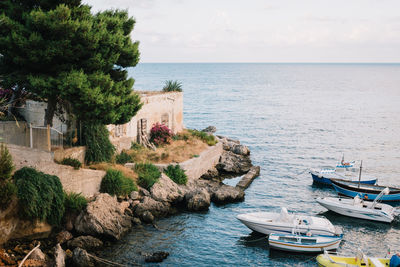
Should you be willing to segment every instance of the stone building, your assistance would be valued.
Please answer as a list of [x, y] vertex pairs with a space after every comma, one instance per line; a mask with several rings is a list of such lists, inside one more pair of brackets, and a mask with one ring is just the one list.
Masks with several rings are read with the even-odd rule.
[[143, 105], [137, 114], [128, 123], [121, 125], [108, 125], [107, 127], [110, 133], [110, 140], [116, 147], [118, 151], [130, 148], [132, 142], [138, 142], [140, 133], [143, 132], [149, 134], [152, 126], [158, 122], [166, 125], [174, 134], [183, 130], [183, 92], [139, 92], [140, 94]]

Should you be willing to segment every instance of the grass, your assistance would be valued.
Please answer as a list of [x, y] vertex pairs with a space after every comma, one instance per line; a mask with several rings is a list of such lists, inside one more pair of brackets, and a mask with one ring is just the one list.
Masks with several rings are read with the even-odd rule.
[[142, 187], [147, 189], [148, 190], [157, 182], [161, 175], [161, 174], [157, 167], [154, 165], [150, 163], [139, 163], [135, 164], [135, 171], [138, 175], [138, 184]]
[[66, 165], [68, 165], [74, 167], [75, 170], [78, 170], [81, 166], [82, 168], [82, 166], [81, 162], [76, 159], [72, 158], [64, 158], [61, 162], [61, 164]]
[[125, 152], [130, 155], [134, 163], [135, 162], [149, 162], [157, 164], [160, 163], [169, 163], [174, 162], [179, 163], [197, 156], [206, 149], [207, 149], [208, 145], [201, 137], [194, 135], [188, 130], [184, 130], [183, 132], [179, 133], [173, 137], [171, 143], [158, 147], [156, 151], [141, 146], [133, 145], [134, 149], [131, 149]]
[[90, 165], [89, 168], [91, 169], [107, 171], [107, 170], [111, 169], [119, 171], [126, 177], [129, 178], [134, 181], [137, 181], [138, 177], [138, 175], [130, 168], [123, 166], [123, 165], [108, 163], [102, 162], [104, 163], [99, 163]]
[[70, 192], [68, 193], [64, 192], [65, 198], [64, 196], [64, 200], [65, 212], [67, 213], [69, 212], [79, 214], [82, 210], [86, 208], [87, 204], [87, 199], [79, 193]]
[[164, 171], [167, 176], [176, 183], [186, 185], [188, 178], [187, 180], [187, 175], [185, 174], [185, 170], [181, 169], [181, 168], [178, 163], [177, 165], [169, 165], [165, 171]]
[[106, 174], [103, 178], [101, 182], [100, 188], [100, 192], [118, 196], [125, 196], [129, 194], [133, 191], [137, 191], [138, 189], [136, 185], [133, 180], [124, 176], [121, 171], [113, 170], [114, 169], [109, 169]]

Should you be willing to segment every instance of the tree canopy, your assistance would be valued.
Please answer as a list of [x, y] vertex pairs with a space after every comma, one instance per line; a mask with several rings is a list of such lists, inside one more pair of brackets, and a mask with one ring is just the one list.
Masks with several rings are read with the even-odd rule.
[[130, 36], [136, 20], [128, 16], [127, 11], [115, 10], [108, 10], [92, 15], [90, 6], [82, 4], [80, 0], [1, 0], [0, 5], [0, 87], [12, 89], [16, 92], [24, 91], [48, 103], [45, 123], [51, 124], [57, 104], [66, 103], [78, 120], [106, 124], [119, 124], [128, 122], [137, 112], [141, 106], [139, 96], [132, 91], [134, 80], [128, 77], [126, 68], [135, 66], [139, 60], [138, 42], [133, 42]]

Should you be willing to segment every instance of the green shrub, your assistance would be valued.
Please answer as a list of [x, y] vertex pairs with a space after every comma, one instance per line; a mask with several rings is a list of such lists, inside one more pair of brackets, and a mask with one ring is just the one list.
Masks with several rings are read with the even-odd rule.
[[0, 182], [0, 209], [6, 209], [11, 202], [12, 201], [12, 197], [17, 193], [17, 189], [15, 185], [10, 181], [6, 181], [4, 182]]
[[164, 171], [167, 176], [176, 183], [178, 184], [182, 184], [186, 185], [188, 178], [187, 180], [187, 175], [185, 174], [185, 170], [181, 169], [180, 165], [178, 164], [176, 165], [169, 165], [165, 171]]
[[57, 176], [50, 175], [39, 172], [32, 168], [24, 167], [14, 173], [14, 178], [17, 189], [17, 194], [20, 205], [20, 214], [22, 218], [31, 220], [38, 219], [42, 221], [47, 220], [47, 222], [53, 225], [59, 225], [64, 213], [64, 195], [61, 183]]
[[136, 151], [141, 150], [144, 148], [141, 144], [135, 142], [131, 142], [131, 149], [134, 150], [138, 150]]
[[72, 158], [64, 158], [61, 162], [61, 164], [66, 165], [68, 165], [74, 167], [75, 170], [78, 170], [82, 165], [80, 161], [76, 159]]
[[161, 174], [157, 167], [154, 165], [150, 163], [139, 163], [135, 164], [135, 171], [138, 175], [138, 184], [142, 187], [147, 189], [148, 190], [157, 182], [161, 175]]
[[115, 151], [115, 147], [111, 143], [109, 139], [109, 133], [105, 125], [92, 123], [87, 123], [83, 125], [83, 135], [84, 143], [86, 146], [85, 162], [89, 163], [110, 162]]
[[190, 128], [189, 132], [194, 136], [200, 139], [206, 143], [210, 146], [216, 145], [217, 141], [213, 135], [210, 135], [204, 132], [196, 130], [191, 130]]
[[124, 165], [123, 164], [130, 162], [132, 162], [132, 157], [124, 151], [123, 151], [118, 155], [116, 155], [116, 163]]
[[107, 193], [111, 195], [123, 196], [127, 195], [133, 191], [137, 191], [138, 190], [134, 182], [130, 179], [124, 176], [120, 171], [109, 169], [106, 174], [103, 178], [101, 182], [100, 188], [100, 192], [105, 193]]
[[64, 200], [65, 212], [78, 214], [79, 213], [86, 208], [87, 204], [87, 199], [79, 193], [76, 193], [72, 192], [68, 193], [64, 192]]
[[12, 160], [11, 154], [9, 152], [7, 147], [2, 143], [0, 147], [0, 181], [5, 181], [11, 178], [12, 171], [14, 170], [14, 166]]
[[162, 90], [165, 92], [169, 92], [173, 91], [182, 92], [182, 84], [176, 80], [176, 81], [171, 80], [167, 80], [166, 82], [165, 80], [165, 84]]

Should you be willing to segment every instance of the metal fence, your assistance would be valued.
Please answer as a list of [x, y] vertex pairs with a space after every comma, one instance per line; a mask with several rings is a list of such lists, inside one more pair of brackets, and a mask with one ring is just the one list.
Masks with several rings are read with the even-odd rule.
[[12, 144], [50, 151], [55, 148], [63, 147], [63, 133], [55, 129], [48, 126], [48, 127], [33, 126], [25, 122], [9, 121], [0, 121], [0, 142]]

